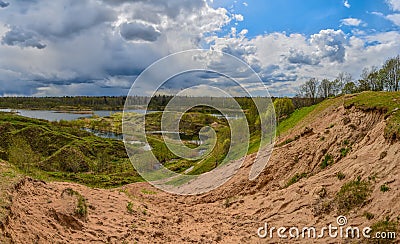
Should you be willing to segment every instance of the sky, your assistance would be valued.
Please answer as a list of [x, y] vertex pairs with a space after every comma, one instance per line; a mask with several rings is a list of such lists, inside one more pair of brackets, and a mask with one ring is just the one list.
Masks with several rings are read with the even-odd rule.
[[[45, 0], [0, 0], [0, 96], [63, 96], [86, 95], [126, 95], [135, 80], [149, 65], [162, 58], [177, 52], [200, 48], [224, 52], [243, 60], [257, 73], [271, 94], [275, 96], [294, 96], [299, 85], [311, 78], [324, 79], [333, 79], [341, 72], [349, 72], [355, 80], [359, 78], [363, 68], [382, 65], [386, 59], [400, 54], [400, 0], [239, 0], [233, 1], [221, 0]], [[174, 88], [189, 87], [198, 74], [192, 79], [187, 76], [173, 81]], [[145, 88], [137, 94], [147, 94]]]

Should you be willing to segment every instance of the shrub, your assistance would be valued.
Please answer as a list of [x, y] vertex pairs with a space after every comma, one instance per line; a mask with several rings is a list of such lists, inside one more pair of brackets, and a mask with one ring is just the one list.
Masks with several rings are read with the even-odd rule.
[[324, 169], [329, 166], [333, 164], [334, 161], [332, 155], [328, 154], [326, 154], [321, 164], [320, 165], [321, 169]]
[[339, 213], [346, 213], [353, 208], [361, 206], [366, 200], [369, 196], [371, 192], [370, 183], [367, 181], [361, 181], [359, 176], [358, 179], [349, 182], [343, 185], [340, 190], [335, 197], [335, 201], [337, 205]]
[[385, 184], [384, 184], [380, 186], [380, 191], [382, 192], [386, 192], [390, 190], [389, 186], [388, 186]]
[[33, 151], [28, 143], [24, 140], [20, 138], [13, 138], [12, 141], [8, 151], [9, 162], [15, 165], [26, 173], [30, 171], [32, 166], [40, 160], [39, 156]]
[[87, 216], [87, 207], [86, 200], [83, 196], [79, 194], [78, 197], [78, 201], [76, 211], [75, 211], [78, 216], [82, 218], [86, 218]]
[[351, 149], [347, 147], [348, 148], [341, 148], [340, 151], [342, 157], [346, 157], [348, 153]]

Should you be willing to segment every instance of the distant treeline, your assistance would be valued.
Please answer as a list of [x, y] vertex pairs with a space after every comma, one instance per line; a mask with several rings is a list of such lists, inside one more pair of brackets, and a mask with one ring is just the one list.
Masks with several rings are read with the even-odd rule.
[[369, 67], [365, 67], [362, 71], [360, 78], [356, 80], [349, 73], [341, 72], [338, 75], [334, 80], [323, 79], [320, 82], [317, 78], [312, 78], [301, 85], [298, 91], [297, 97], [302, 98], [308, 98], [311, 103], [304, 105], [309, 105], [314, 104], [325, 98], [346, 94], [350, 94], [368, 91], [400, 91], [400, 55], [386, 60], [383, 65], [379, 68], [375, 66]]
[[[64, 97], [0, 97], [0, 108], [19, 109], [31, 109], [54, 110], [123, 110], [127, 96], [102, 96], [98, 97], [88, 96], [66, 96]], [[130, 97], [129, 102], [133, 105], [144, 106], [149, 103], [148, 109], [153, 110], [163, 110], [173, 97], [174, 96], [158, 95], [151, 98], [149, 97], [140, 96]], [[237, 97], [235, 99], [244, 110], [253, 108], [254, 104], [251, 97]], [[310, 99], [308, 98], [294, 97], [292, 100], [295, 108], [299, 108], [307, 104]], [[189, 98], [193, 100], [198, 100], [201, 104], [201, 100], [208, 99], [218, 101], [222, 104], [225, 99], [221, 98], [211, 98], [204, 97], [200, 98]], [[219, 107], [226, 107], [226, 103]], [[274, 101], [276, 98], [272, 98]]]
[[[125, 96], [103, 96], [99, 97], [83, 96], [78, 96], [74, 97], [68, 96], [63, 97], [0, 97], [0, 108], [21, 109], [32, 109], [55, 110], [122, 110], [124, 106], [126, 98]], [[138, 97], [138, 104], [145, 104], [145, 97]]]

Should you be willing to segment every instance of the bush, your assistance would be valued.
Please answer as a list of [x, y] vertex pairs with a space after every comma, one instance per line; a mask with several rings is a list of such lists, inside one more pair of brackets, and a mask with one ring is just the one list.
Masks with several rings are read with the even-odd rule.
[[342, 157], [346, 157], [348, 153], [351, 149], [347, 147], [345, 148], [341, 148], [340, 151]]
[[26, 141], [22, 139], [17, 137], [18, 138], [13, 138], [10, 146], [8, 152], [8, 158], [10, 163], [15, 165], [19, 168], [25, 172], [30, 172], [32, 166], [40, 160], [39, 155], [38, 155], [32, 150], [30, 146]]
[[380, 191], [382, 192], [386, 192], [390, 190], [389, 186], [388, 186], [385, 184], [384, 184], [380, 186]]
[[320, 165], [321, 169], [324, 169], [329, 166], [333, 164], [334, 162], [332, 155], [328, 154], [326, 154], [321, 164]]
[[371, 192], [370, 183], [367, 181], [361, 181], [359, 176], [358, 179], [347, 183], [342, 186], [340, 190], [335, 197], [335, 201], [337, 205], [339, 213], [346, 213], [352, 209], [360, 206], [365, 203], [366, 200], [369, 196]]
[[285, 117], [289, 116], [290, 114], [294, 112], [295, 108], [291, 99], [289, 98], [277, 98], [274, 102], [275, 111], [276, 113], [276, 117], [278, 120]]

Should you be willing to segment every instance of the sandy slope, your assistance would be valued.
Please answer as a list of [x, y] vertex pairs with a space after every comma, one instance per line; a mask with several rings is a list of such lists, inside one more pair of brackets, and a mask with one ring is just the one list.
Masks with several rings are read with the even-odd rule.
[[[294, 240], [268, 239], [260, 239], [257, 235], [257, 229], [267, 223], [271, 226], [302, 227], [312, 225], [319, 228], [335, 223], [338, 215], [337, 205], [331, 204], [327, 210], [324, 204], [331, 202], [343, 184], [359, 176], [363, 179], [371, 179], [373, 190], [367, 202], [346, 214], [350, 226], [365, 227], [388, 216], [392, 221], [400, 216], [400, 143], [389, 144], [383, 137], [385, 122], [384, 116], [378, 112], [362, 112], [355, 109], [346, 110], [340, 107], [327, 109], [307, 127], [313, 129], [306, 131], [299, 139], [281, 147], [276, 148], [264, 172], [254, 181], [248, 181], [248, 173], [253, 155], [249, 157], [237, 175], [223, 186], [209, 193], [198, 196], [178, 196], [158, 191], [145, 183], [134, 184], [112, 190], [93, 189], [76, 184], [55, 182], [47, 183], [26, 178], [18, 184], [12, 192], [12, 199], [11, 213], [1, 231], [9, 242], [22, 243], [181, 243], [199, 242], [204, 243], [297, 243], [351, 243], [351, 240], [325, 238], [316, 240], [304, 239]], [[89, 206], [87, 218], [78, 217], [75, 211], [78, 197], [62, 194], [66, 188], [71, 188], [85, 197]], [[334, 165], [322, 170], [319, 166], [325, 154], [331, 154], [337, 161]], [[286, 188], [285, 184], [294, 174], [307, 172], [310, 176]], [[345, 140], [352, 144], [352, 150], [344, 158], [338, 159]], [[390, 192], [380, 192], [380, 186], [385, 183], [390, 187]], [[374, 214], [374, 219], [368, 220], [362, 215], [367, 211]], [[335, 174], [340, 171], [347, 177], [340, 181]], [[281, 141], [301, 133], [294, 132]], [[131, 207], [129, 212], [128, 207], [129, 202]]]

